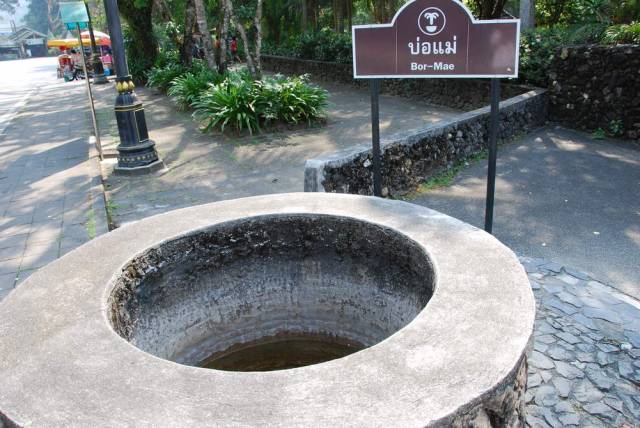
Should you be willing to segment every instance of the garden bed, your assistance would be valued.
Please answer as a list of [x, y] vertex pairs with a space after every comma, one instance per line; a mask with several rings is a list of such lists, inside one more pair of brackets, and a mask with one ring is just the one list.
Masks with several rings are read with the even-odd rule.
[[313, 125], [324, 122], [328, 95], [325, 90], [309, 83], [308, 75], [289, 77], [279, 75], [273, 76], [264, 76], [260, 79], [255, 79], [244, 70], [229, 71], [221, 74], [208, 68], [200, 61], [196, 61], [189, 69], [178, 63], [172, 62], [160, 67], [155, 67], [149, 71], [147, 85], [169, 95], [180, 110], [193, 110], [193, 118], [201, 124], [203, 132], [234, 130], [238, 133], [247, 132], [251, 134], [265, 130], [277, 130], [289, 126]]

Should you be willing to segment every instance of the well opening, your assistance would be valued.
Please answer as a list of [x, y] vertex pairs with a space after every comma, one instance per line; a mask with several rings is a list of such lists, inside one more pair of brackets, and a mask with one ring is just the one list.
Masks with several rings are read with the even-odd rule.
[[299, 367], [339, 358], [380, 342], [405, 326], [424, 309], [434, 291], [434, 272], [432, 262], [421, 246], [394, 230], [348, 217], [301, 214], [261, 216], [220, 224], [164, 243], [143, 253], [129, 262], [115, 282], [109, 299], [110, 321], [116, 332], [138, 348], [159, 357], [184, 364], [223, 370], [262, 371]]

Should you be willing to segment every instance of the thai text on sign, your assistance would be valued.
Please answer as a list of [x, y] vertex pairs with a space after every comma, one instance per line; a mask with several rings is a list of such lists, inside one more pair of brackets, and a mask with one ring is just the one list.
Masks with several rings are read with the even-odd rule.
[[366, 25], [352, 26], [354, 78], [482, 77], [486, 78], [517, 77], [519, 53], [519, 19], [493, 20], [475, 20], [469, 10], [457, 0], [415, 0], [404, 5], [389, 24]]

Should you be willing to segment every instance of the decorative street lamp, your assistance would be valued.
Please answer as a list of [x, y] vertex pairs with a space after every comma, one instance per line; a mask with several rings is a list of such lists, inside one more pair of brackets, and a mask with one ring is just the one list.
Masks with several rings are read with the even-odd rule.
[[135, 86], [129, 73], [126, 58], [123, 37], [118, 9], [117, 0], [104, 0], [107, 22], [111, 39], [116, 75], [116, 89], [118, 93], [115, 103], [115, 112], [120, 139], [120, 143], [117, 147], [118, 153], [118, 163], [115, 169], [116, 173], [135, 175], [147, 173], [161, 169], [164, 165], [155, 148], [155, 143], [149, 139], [144, 110], [134, 91]]
[[91, 61], [93, 66], [93, 70], [94, 78], [93, 80], [94, 84], [104, 84], [108, 83], [108, 81], [104, 74], [104, 70], [96, 44], [93, 28], [90, 10], [87, 0], [84, 1], [87, 14], [89, 31], [91, 43], [92, 57]]

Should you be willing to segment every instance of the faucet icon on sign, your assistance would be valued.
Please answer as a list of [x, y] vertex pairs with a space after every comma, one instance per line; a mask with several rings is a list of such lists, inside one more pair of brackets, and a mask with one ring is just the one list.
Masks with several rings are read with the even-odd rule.
[[434, 21], [438, 18], [439, 15], [438, 12], [425, 12], [424, 15], [425, 19], [429, 21], [429, 25], [427, 27], [426, 25], [426, 30], [431, 33], [435, 32], [437, 28], [438, 27], [434, 25]]
[[429, 36], [433, 36], [439, 34], [444, 28], [446, 24], [446, 18], [444, 13], [439, 8], [435, 7], [428, 7], [421, 12], [418, 16], [418, 26], [420, 30], [425, 34]]

